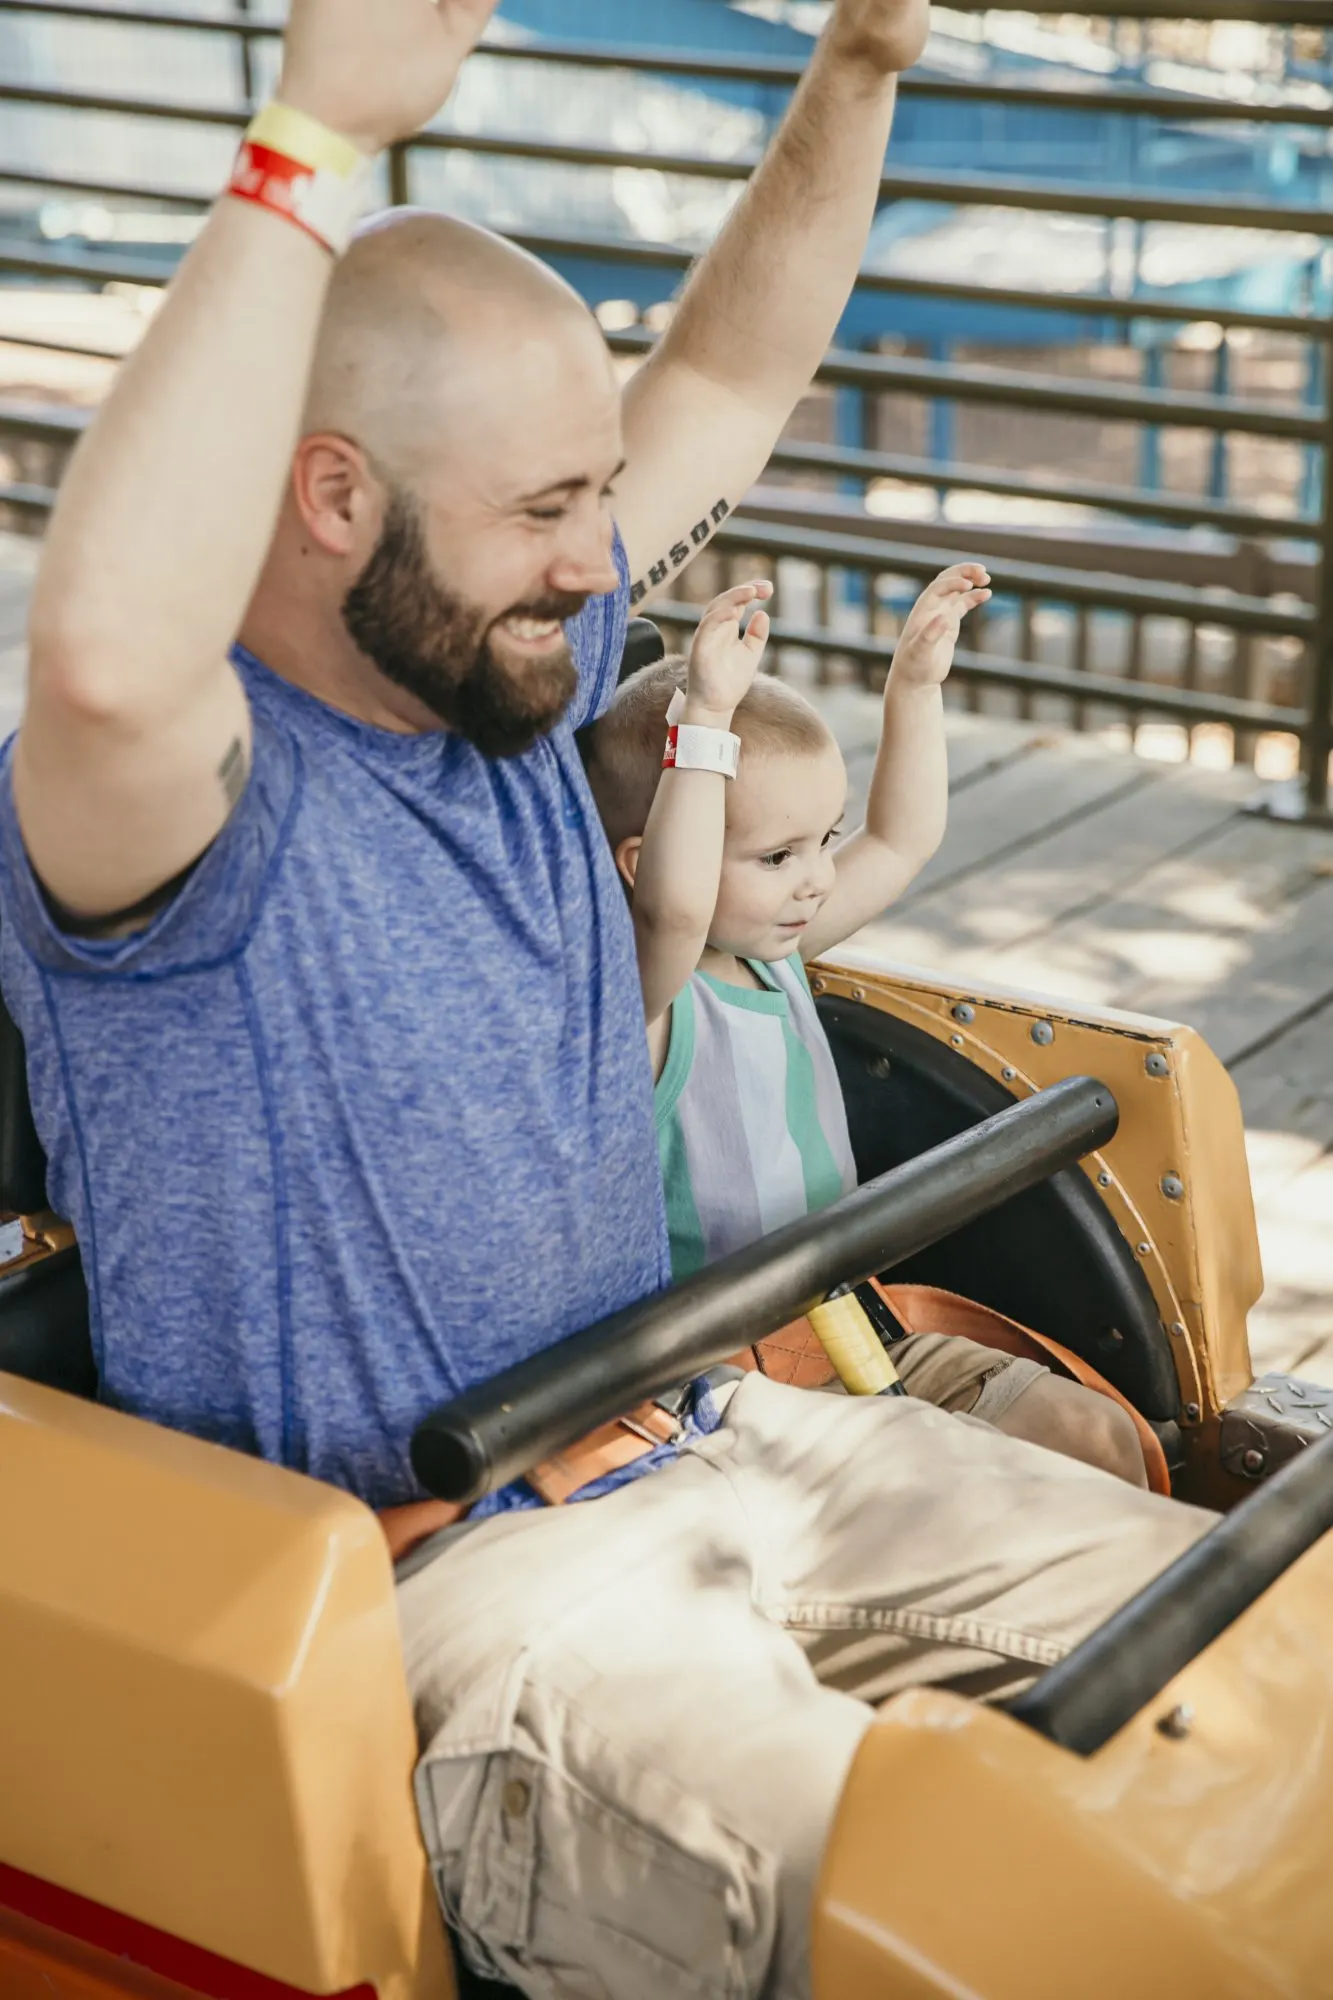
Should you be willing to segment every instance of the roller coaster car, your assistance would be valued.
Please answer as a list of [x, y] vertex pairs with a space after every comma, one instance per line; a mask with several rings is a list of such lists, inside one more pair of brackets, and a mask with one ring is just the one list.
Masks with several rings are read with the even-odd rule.
[[[1219, 1509], [1213, 1533], [1019, 1700], [999, 1709], [928, 1688], [886, 1703], [854, 1762], [817, 1891], [814, 1985], [819, 1999], [1124, 2000], [1124, 1996], [1333, 1995], [1333, 1537], [1333, 1455], [1321, 1393], [1275, 1378], [1252, 1382], [1245, 1321], [1262, 1285], [1237, 1100], [1226, 1073], [1190, 1029], [958, 987], [870, 960], [846, 957], [815, 970], [815, 987], [841, 1071], [864, 1186], [857, 1193], [436, 1413], [417, 1436], [416, 1463], [439, 1492], [471, 1496], [665, 1385], [663, 1363], [705, 1365], [792, 1318], [833, 1282], [882, 1268], [991, 1304], [1090, 1361], [1157, 1431], [1178, 1493]], [[6, 2000], [92, 2000], [97, 1996], [442, 2000], [473, 1990], [441, 1927], [410, 1800], [415, 1735], [401, 1667], [389, 1560], [374, 1516], [348, 1496], [294, 1474], [129, 1418], [97, 1404], [77, 1246], [45, 1206], [44, 1163], [28, 1111], [22, 1045], [0, 1019], [0, 1201], [20, 1220], [0, 1232], [0, 1540], [0, 1992]], [[145, 1225], [144, 1255], [171, 1255]]]

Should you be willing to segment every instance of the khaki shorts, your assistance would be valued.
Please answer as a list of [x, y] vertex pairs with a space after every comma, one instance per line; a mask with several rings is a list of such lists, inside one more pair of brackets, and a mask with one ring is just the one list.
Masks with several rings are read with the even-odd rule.
[[968, 1414], [994, 1425], [1033, 1383], [1051, 1372], [1039, 1362], [987, 1347], [962, 1336], [922, 1332], [895, 1343], [889, 1353], [908, 1394], [953, 1414]]
[[545, 2000], [809, 1999], [808, 1930], [814, 1882], [848, 1768], [878, 1700], [919, 1682], [944, 1682], [991, 1698], [1026, 1685], [1204, 1533], [1214, 1518], [916, 1399], [817, 1395], [750, 1374], [734, 1392], [719, 1430], [687, 1446], [677, 1463], [594, 1501], [499, 1517], [437, 1543], [435, 1558], [404, 1565], [397, 1595], [421, 1752], [415, 1783], [423, 1834], [441, 1901], [473, 1965]]

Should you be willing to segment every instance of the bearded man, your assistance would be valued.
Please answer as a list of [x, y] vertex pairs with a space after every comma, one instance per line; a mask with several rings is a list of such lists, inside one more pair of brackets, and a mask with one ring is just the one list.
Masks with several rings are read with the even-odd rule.
[[[906, 1398], [840, 1403], [750, 1377], [716, 1426], [633, 1440], [570, 1507], [522, 1482], [450, 1528], [413, 1482], [408, 1441], [433, 1405], [667, 1282], [666, 1240], [631, 926], [573, 740], [612, 693], [634, 579], [657, 588], [692, 555], [755, 479], [839, 321], [874, 211], [898, 74], [924, 45], [926, 0], [839, 0], [782, 127], [656, 349], [622, 394], [591, 314], [547, 268], [482, 230], [430, 214], [392, 212], [350, 238], [361, 163], [435, 114], [494, 0], [295, 0], [277, 102], [254, 123], [232, 179], [66, 476], [33, 601], [28, 712], [0, 775], [0, 977], [24, 1037], [54, 1202], [78, 1227], [102, 1397], [114, 1405], [338, 1484], [382, 1512], [401, 1565], [399, 1599], [422, 1746], [417, 1803], [441, 1895], [473, 1961], [536, 1994], [805, 1996], [811, 1887], [846, 1770], [879, 1696], [932, 1677], [995, 1693], [1061, 1653], [1201, 1531], [1207, 1517]], [[139, 1217], [150, 1189], [159, 1229], [145, 1252]]]

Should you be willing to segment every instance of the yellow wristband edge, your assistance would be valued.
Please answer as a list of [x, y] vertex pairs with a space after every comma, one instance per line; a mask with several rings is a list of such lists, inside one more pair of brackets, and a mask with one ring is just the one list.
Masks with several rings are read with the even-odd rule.
[[344, 180], [352, 180], [367, 164], [367, 156], [350, 140], [307, 114], [273, 99], [252, 119], [246, 131], [246, 139], [265, 146], [314, 170], [325, 170]]

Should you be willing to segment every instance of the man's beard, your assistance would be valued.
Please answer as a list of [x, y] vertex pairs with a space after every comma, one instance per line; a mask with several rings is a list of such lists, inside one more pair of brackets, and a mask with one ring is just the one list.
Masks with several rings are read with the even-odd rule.
[[[416, 507], [401, 492], [390, 492], [378, 545], [340, 608], [350, 638], [388, 680], [410, 693], [451, 729], [468, 739], [485, 757], [502, 758], [520, 755], [558, 722], [575, 694], [578, 676], [563, 638], [548, 655], [509, 663], [491, 645], [495, 622], [446, 587], [432, 569]], [[544, 621], [571, 619], [585, 606], [586, 595], [553, 592], [500, 614]]]

